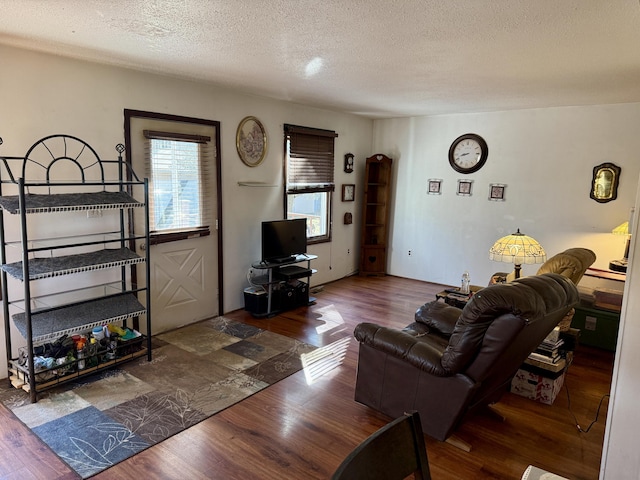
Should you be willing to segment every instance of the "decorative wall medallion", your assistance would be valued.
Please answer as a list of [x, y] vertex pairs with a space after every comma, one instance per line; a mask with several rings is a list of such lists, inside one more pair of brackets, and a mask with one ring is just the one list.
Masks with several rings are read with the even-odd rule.
[[621, 168], [614, 164], [607, 162], [594, 167], [590, 196], [591, 198], [600, 203], [605, 203], [616, 199]]

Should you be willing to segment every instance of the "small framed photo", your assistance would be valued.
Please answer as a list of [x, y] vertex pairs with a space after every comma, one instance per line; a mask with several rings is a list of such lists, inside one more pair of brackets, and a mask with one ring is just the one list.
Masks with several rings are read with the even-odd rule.
[[457, 191], [457, 195], [464, 196], [471, 196], [472, 194], [472, 188], [473, 180], [466, 180], [459, 179], [458, 182]]
[[505, 191], [507, 185], [503, 184], [490, 184], [489, 200], [494, 201], [505, 201]]
[[355, 199], [355, 184], [343, 184], [342, 187], [342, 200], [343, 202], [347, 202], [354, 201]]
[[441, 193], [441, 189], [442, 179], [429, 179], [428, 182], [428, 186], [427, 193], [429, 194], [436, 195], [440, 195]]

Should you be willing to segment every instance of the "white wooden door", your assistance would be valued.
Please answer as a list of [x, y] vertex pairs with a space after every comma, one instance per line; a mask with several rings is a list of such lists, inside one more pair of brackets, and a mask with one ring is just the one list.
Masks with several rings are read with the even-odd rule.
[[[209, 217], [211, 221], [210, 235], [186, 238], [160, 243], [150, 246], [150, 282], [152, 330], [154, 334], [218, 315], [219, 304], [218, 239], [216, 228], [217, 197], [216, 184], [216, 153], [219, 149], [209, 148], [211, 158], [205, 158], [210, 165], [207, 190], [210, 200], [208, 206], [211, 211]], [[209, 136], [212, 142], [216, 141], [216, 126], [180, 121], [159, 120], [131, 115], [130, 120], [131, 165], [138, 176], [145, 176], [145, 141], [143, 130], [151, 130]], [[141, 265], [137, 272], [142, 284], [146, 283], [146, 269]], [[144, 231], [142, 227], [142, 218], [138, 215], [135, 220], [136, 232]], [[142, 255], [142, 241], [137, 246], [138, 253]], [[150, 184], [150, 195], [154, 185]]]

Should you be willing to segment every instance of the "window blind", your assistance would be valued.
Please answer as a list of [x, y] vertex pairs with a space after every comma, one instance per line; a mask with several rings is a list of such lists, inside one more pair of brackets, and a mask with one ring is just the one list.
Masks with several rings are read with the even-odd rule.
[[145, 144], [145, 163], [146, 173], [149, 179], [149, 205], [151, 230], [156, 233], [197, 229], [207, 227], [211, 224], [212, 216], [210, 204], [209, 179], [213, 153], [210, 137], [180, 133], [164, 132], [146, 130], [142, 133], [147, 140]]
[[294, 193], [302, 191], [310, 192], [315, 191], [325, 191], [334, 189], [334, 140], [338, 135], [333, 131], [285, 124], [284, 128], [287, 148], [287, 193]]

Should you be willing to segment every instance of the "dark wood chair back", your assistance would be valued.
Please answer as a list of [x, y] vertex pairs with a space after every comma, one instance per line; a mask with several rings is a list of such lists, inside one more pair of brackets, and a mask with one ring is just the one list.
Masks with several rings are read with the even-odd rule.
[[348, 455], [332, 476], [332, 480], [402, 480], [413, 474], [415, 479], [422, 480], [431, 480], [430, 472], [423, 433], [418, 412], [403, 415], [380, 429], [367, 438]]

